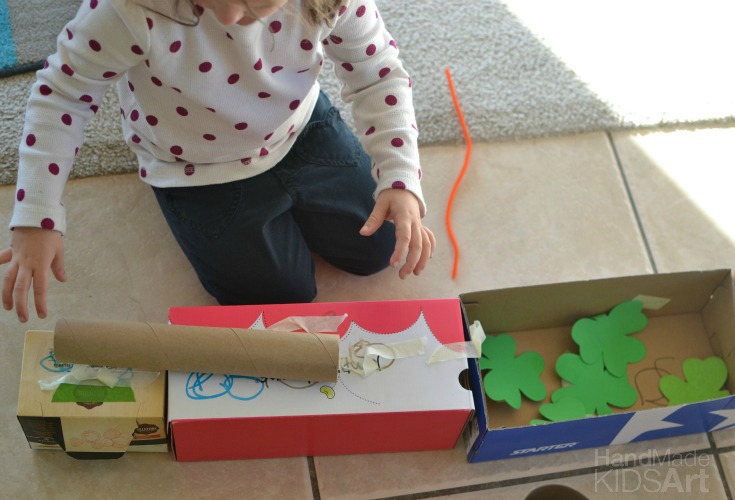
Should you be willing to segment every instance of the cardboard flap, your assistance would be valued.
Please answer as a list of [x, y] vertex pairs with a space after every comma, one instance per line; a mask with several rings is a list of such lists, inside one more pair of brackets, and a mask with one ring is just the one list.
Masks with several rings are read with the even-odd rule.
[[[540, 378], [547, 390], [547, 397], [542, 401], [523, 399], [519, 409], [491, 399], [485, 392], [485, 373], [476, 367], [472, 377], [473, 389], [484, 397], [477, 398], [475, 444], [467, 448], [470, 462], [550, 452], [568, 447], [588, 448], [716, 430], [733, 426], [729, 410], [735, 403], [734, 396], [722, 397], [720, 387], [707, 387], [712, 372], [689, 368], [716, 356], [726, 360], [729, 376], [725, 389], [735, 392], [735, 313], [733, 281], [730, 269], [636, 276], [525, 287], [463, 294], [461, 298], [467, 322], [480, 321], [488, 335], [507, 334], [515, 340], [519, 352], [534, 350], [547, 361]], [[604, 384], [591, 373], [580, 379], [580, 371], [556, 370], [559, 360], [581, 360], [581, 346], [573, 334], [577, 321], [609, 314], [616, 306], [635, 299], [643, 303], [647, 323], [644, 329], [623, 334], [645, 345], [645, 351], [625, 366], [628, 381], [625, 402], [613, 392], [593, 392]], [[565, 408], [541, 408], [550, 401], [555, 404], [590, 394], [590, 388], [598, 400], [593, 409], [598, 416], [580, 419], [577, 415], [594, 413], [587, 407], [580, 412], [560, 413]], [[691, 385], [686, 404], [676, 404], [673, 392], [663, 388], [661, 383], [667, 376]], [[717, 381], [724, 380], [724, 372], [719, 364]], [[549, 422], [560, 416], [574, 419]], [[553, 396], [560, 387], [566, 395]], [[578, 383], [577, 391], [566, 390]], [[493, 369], [486, 361], [485, 372]], [[638, 398], [631, 403], [630, 392]]]
[[715, 270], [613, 278], [465, 293], [460, 296], [466, 314], [472, 321], [479, 320], [488, 333], [501, 333], [506, 331], [538, 329], [570, 325], [580, 318], [596, 315], [609, 310], [621, 302], [643, 295], [670, 299], [669, 303], [659, 311], [645, 311], [648, 316], [672, 315], [700, 311], [706, 306], [711, 292], [730, 276], [730, 270]]
[[728, 366], [728, 384], [732, 391], [735, 391], [735, 313], [732, 278], [729, 273], [713, 292], [709, 301], [702, 312], [703, 320], [715, 355], [723, 358]]

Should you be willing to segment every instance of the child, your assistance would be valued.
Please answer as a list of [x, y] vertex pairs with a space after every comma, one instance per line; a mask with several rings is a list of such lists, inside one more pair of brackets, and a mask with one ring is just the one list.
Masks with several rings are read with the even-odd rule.
[[[49, 267], [58, 281], [65, 281], [62, 236], [66, 230], [62, 190], [82, 141], [84, 125], [92, 118], [108, 86], [116, 82], [125, 140], [138, 158], [140, 179], [151, 185], [169, 226], [206, 290], [222, 304], [308, 302], [316, 296], [312, 251], [339, 268], [358, 275], [369, 275], [389, 266], [399, 267], [400, 278], [423, 271], [435, 247], [434, 235], [420, 223], [425, 212], [410, 80], [400, 62], [396, 45], [386, 29], [372, 0], [84, 0], [79, 12], [58, 37], [58, 50], [38, 73], [29, 98], [21, 146], [11, 246], [0, 252], [0, 264], [8, 263], [1, 290], [4, 309], [15, 308], [20, 322], [28, 321], [27, 296], [32, 286], [38, 317], [45, 318]], [[317, 78], [326, 52], [343, 84], [342, 98], [352, 104], [359, 143], [319, 88]]]

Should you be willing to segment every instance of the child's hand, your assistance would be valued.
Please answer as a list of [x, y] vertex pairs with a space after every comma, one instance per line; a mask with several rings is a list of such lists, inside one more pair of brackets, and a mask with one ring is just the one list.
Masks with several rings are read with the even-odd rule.
[[396, 248], [390, 260], [391, 267], [398, 267], [405, 257], [405, 262], [399, 271], [399, 275], [402, 280], [410, 273], [418, 275], [423, 271], [432, 255], [436, 242], [433, 232], [421, 224], [419, 200], [409, 191], [398, 189], [386, 189], [379, 193], [374, 210], [359, 233], [364, 236], [370, 236], [380, 227], [385, 220], [392, 220], [396, 229]]
[[14, 303], [19, 321], [23, 323], [28, 320], [28, 293], [32, 284], [36, 312], [39, 318], [45, 318], [47, 314], [46, 299], [49, 278], [48, 273], [49, 267], [59, 282], [66, 281], [64, 266], [63, 246], [62, 235], [58, 231], [26, 227], [17, 227], [13, 231], [10, 247], [0, 251], [0, 265], [10, 263], [4, 274], [2, 285], [2, 302], [5, 310], [12, 310]]

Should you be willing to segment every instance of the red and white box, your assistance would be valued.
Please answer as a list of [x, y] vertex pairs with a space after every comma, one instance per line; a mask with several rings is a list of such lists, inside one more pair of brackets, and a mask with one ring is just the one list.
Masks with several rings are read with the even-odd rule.
[[193, 461], [389, 452], [446, 449], [454, 447], [474, 409], [473, 398], [467, 382], [467, 359], [456, 359], [427, 364], [429, 357], [442, 345], [465, 342], [465, 336], [459, 299], [424, 300], [171, 308], [169, 315], [170, 323], [184, 325], [263, 329], [289, 317], [315, 317], [347, 315], [336, 333], [340, 336], [340, 357], [357, 357], [369, 345], [390, 345], [424, 338], [424, 353], [398, 359], [377, 359], [379, 369], [366, 377], [341, 368], [336, 382], [294, 381], [203, 373], [168, 373], [168, 418], [176, 460]]

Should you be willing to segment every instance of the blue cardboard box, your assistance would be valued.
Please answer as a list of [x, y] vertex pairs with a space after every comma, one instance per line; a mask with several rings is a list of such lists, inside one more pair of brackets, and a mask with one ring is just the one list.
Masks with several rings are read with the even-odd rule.
[[[511, 408], [507, 403], [493, 401], [484, 393], [483, 378], [487, 370], [481, 370], [477, 359], [469, 360], [469, 377], [475, 400], [476, 415], [465, 430], [464, 437], [469, 463], [587, 448], [600, 447], [735, 427], [735, 397], [729, 395], [704, 401], [670, 406], [659, 387], [660, 377], [673, 374], [684, 379], [682, 364], [686, 359], [716, 356], [724, 360], [729, 371], [723, 388], [731, 393], [735, 390], [735, 308], [733, 304], [733, 283], [731, 270], [717, 270], [635, 276], [465, 293], [461, 298], [466, 327], [478, 320], [488, 336], [506, 333], [515, 338], [518, 354], [534, 350], [544, 358], [545, 365], [540, 378], [546, 387], [546, 399], [536, 402], [524, 397], [519, 409]], [[570, 331], [577, 320], [607, 313], [618, 304], [635, 299], [642, 301], [648, 326], [634, 335], [646, 345], [646, 356], [640, 361], [627, 365], [627, 377], [638, 393], [636, 402], [628, 408], [615, 408], [612, 414], [530, 426], [531, 420], [544, 418], [539, 413], [541, 405], [549, 403], [551, 394], [563, 384], [555, 369], [555, 362], [563, 353], [579, 353], [579, 346], [572, 340]]]

